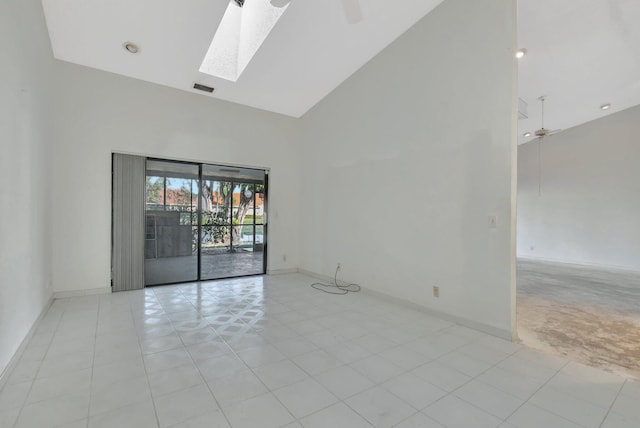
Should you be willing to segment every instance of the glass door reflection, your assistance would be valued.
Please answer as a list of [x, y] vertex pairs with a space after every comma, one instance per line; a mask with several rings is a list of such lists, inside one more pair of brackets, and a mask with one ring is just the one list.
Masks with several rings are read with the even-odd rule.
[[213, 279], [265, 273], [264, 240], [264, 221], [266, 180], [264, 171], [240, 168], [229, 168], [211, 165], [203, 165], [202, 181], [203, 199], [201, 215], [202, 233], [200, 252], [201, 279]]
[[197, 218], [199, 165], [179, 162], [147, 160], [145, 203], [145, 285], [152, 285], [194, 281], [198, 279], [197, 249]]
[[145, 285], [157, 285], [262, 274], [266, 273], [266, 226], [265, 221], [267, 177], [264, 170], [227, 167], [186, 162], [147, 159], [145, 202]]

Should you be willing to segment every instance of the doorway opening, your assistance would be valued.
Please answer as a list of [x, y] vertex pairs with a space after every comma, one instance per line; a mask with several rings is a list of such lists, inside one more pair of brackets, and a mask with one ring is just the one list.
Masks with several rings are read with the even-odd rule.
[[145, 286], [159, 285], [266, 274], [266, 232], [267, 170], [245, 168], [148, 158], [146, 162], [145, 183], [145, 213], [144, 280]]

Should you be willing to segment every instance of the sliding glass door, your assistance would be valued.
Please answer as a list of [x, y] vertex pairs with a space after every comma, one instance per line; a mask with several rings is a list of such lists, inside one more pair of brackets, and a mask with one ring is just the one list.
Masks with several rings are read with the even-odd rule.
[[264, 240], [264, 223], [266, 176], [264, 171], [244, 168], [233, 168], [210, 165], [203, 165], [202, 184], [204, 204], [201, 211], [202, 237], [200, 245], [201, 263], [201, 279], [211, 279], [265, 273]]
[[225, 167], [213, 165], [148, 159], [146, 168], [145, 217], [145, 285], [155, 285], [262, 274], [266, 273], [265, 240], [266, 228], [265, 220], [267, 177], [264, 170]]
[[198, 280], [197, 247], [198, 219], [197, 215], [198, 209], [199, 166], [195, 164], [178, 162], [147, 160], [146, 179], [145, 223], [145, 285], [152, 285], [193, 281]]

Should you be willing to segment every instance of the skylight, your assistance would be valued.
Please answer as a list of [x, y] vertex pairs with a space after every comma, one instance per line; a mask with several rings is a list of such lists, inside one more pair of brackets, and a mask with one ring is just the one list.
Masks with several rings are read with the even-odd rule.
[[247, 0], [241, 8], [234, 0], [230, 0], [224, 15], [199, 70], [200, 72], [235, 82], [240, 76], [273, 28], [289, 6], [289, 1], [259, 0]]

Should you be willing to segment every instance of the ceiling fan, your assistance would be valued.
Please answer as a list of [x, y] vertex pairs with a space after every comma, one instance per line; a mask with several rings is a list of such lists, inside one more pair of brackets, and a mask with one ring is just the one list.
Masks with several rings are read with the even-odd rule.
[[538, 153], [538, 157], [537, 161], [538, 165], [538, 196], [541, 196], [541, 144], [543, 139], [551, 136], [557, 133], [562, 131], [561, 129], [551, 130], [544, 128], [544, 105], [546, 98], [545, 96], [541, 96], [537, 99], [539, 99], [541, 103], [541, 126], [538, 130], [534, 131], [534, 135], [536, 136]]
[[534, 135], [540, 139], [550, 136], [561, 131], [561, 129], [559, 129], [551, 131], [545, 128], [544, 127], [544, 105], [546, 98], [545, 96], [541, 96], [537, 99], [539, 99], [541, 103], [541, 128], [535, 131], [534, 130]]
[[[341, 0], [343, 10], [346, 21], [350, 24], [356, 24], [363, 20], [363, 14], [362, 9], [360, 4], [360, 0]], [[271, 0], [271, 4], [276, 7], [282, 7], [288, 4], [292, 0]], [[241, 8], [245, 0], [234, 0]]]

